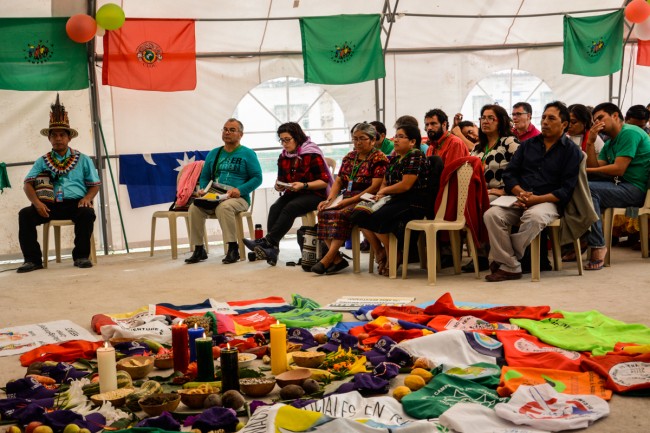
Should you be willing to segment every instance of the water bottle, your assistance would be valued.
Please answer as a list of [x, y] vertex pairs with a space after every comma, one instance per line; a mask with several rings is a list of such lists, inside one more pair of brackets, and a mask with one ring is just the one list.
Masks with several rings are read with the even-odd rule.
[[257, 224], [255, 225], [254, 236], [256, 240], [261, 239], [265, 236], [264, 235], [261, 224]]
[[55, 201], [59, 203], [63, 202], [63, 191], [62, 186], [58, 186], [55, 196]]

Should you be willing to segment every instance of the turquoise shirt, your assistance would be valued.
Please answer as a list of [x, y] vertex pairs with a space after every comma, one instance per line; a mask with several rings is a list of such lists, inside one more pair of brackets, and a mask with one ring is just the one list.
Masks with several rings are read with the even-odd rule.
[[[210, 180], [235, 187], [240, 191], [240, 195], [250, 204], [250, 193], [262, 184], [262, 171], [259, 161], [255, 152], [244, 146], [240, 145], [232, 152], [227, 152], [223, 147], [216, 148], [209, 152], [206, 158], [199, 180], [199, 184], [201, 189], [205, 188]], [[224, 150], [220, 152], [218, 161], [215, 161], [220, 148]]]
[[624, 124], [618, 135], [613, 139], [606, 141], [598, 157], [599, 160], [607, 161], [608, 165], [613, 163], [617, 157], [628, 157], [632, 159], [625, 172], [622, 177], [626, 181], [637, 187], [643, 191], [646, 191], [648, 183], [648, 178], [650, 174], [650, 138], [642, 129], [635, 125]]
[[[87, 156], [79, 152], [68, 148], [66, 154], [62, 157], [53, 151], [37, 159], [25, 178], [24, 182], [34, 182], [39, 173], [46, 171], [50, 172], [53, 176], [54, 194], [58, 191], [59, 187], [63, 187], [63, 199], [81, 199], [86, 195], [89, 187], [94, 186], [99, 186], [101, 183], [95, 167], [91, 159]], [[51, 157], [60, 162], [68, 158], [73, 158], [69, 166], [61, 168], [53, 167], [50, 161]]]

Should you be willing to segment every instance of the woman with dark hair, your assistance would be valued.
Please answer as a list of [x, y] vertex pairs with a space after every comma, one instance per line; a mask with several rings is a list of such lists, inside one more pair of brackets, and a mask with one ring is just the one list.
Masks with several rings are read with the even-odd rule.
[[494, 200], [499, 196], [505, 195], [504, 182], [502, 176], [505, 169], [520, 144], [518, 140], [513, 136], [510, 117], [505, 109], [498, 105], [488, 104], [481, 108], [479, 136], [479, 141], [470, 154], [482, 160], [490, 201]]
[[334, 274], [349, 266], [348, 262], [340, 256], [339, 249], [351, 235], [352, 227], [350, 217], [355, 207], [361, 200], [361, 196], [366, 193], [374, 195], [378, 191], [385, 173], [388, 162], [386, 156], [375, 148], [377, 133], [375, 127], [368, 123], [364, 122], [355, 125], [352, 129], [352, 141], [354, 149], [343, 158], [340, 170], [326, 200], [321, 202], [318, 206], [318, 238], [325, 241], [328, 247], [328, 253], [317, 263], [310, 270], [318, 274]]
[[[369, 242], [375, 253], [375, 257], [380, 275], [388, 276], [387, 258], [389, 257], [389, 237], [390, 233], [397, 235], [400, 246], [403, 242], [404, 228], [409, 221], [424, 218], [427, 207], [433, 207], [433, 203], [427, 203], [426, 184], [426, 156], [419, 150], [421, 138], [419, 128], [409, 125], [404, 125], [397, 129], [394, 139], [394, 153], [390, 160], [384, 179], [374, 200], [385, 200], [390, 197], [386, 203], [374, 212], [370, 213], [359, 211], [354, 214], [353, 222], [360, 226], [365, 237]], [[397, 263], [402, 262], [399, 252]]]
[[[582, 104], [573, 104], [568, 107], [570, 113], [569, 126], [567, 130], [567, 136], [584, 151], [586, 151], [587, 141], [589, 135], [589, 131], [593, 124], [592, 114], [589, 108]], [[597, 136], [595, 143], [596, 152], [599, 153], [604, 145], [604, 143], [600, 136]]]
[[266, 260], [268, 264], [275, 266], [278, 258], [280, 241], [292, 226], [295, 219], [300, 216], [315, 210], [320, 202], [326, 197], [333, 183], [333, 179], [322, 152], [318, 146], [306, 135], [298, 123], [288, 122], [279, 126], [277, 133], [280, 142], [284, 149], [278, 158], [278, 176], [276, 181], [275, 188], [281, 195], [269, 209], [267, 224], [267, 233], [264, 238], [255, 240], [244, 239], [245, 246], [255, 252], [257, 258]]

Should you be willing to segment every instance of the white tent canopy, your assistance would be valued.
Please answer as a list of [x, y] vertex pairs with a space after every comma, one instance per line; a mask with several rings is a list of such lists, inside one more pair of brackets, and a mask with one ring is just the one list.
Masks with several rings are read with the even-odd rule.
[[[101, 123], [109, 156], [210, 149], [220, 144], [220, 129], [225, 119], [232, 116], [241, 100], [259, 84], [281, 77], [303, 78], [299, 17], [367, 13], [383, 14], [382, 41], [386, 49], [386, 79], [345, 86], [320, 86], [340, 106], [346, 125], [377, 118], [384, 120], [390, 132], [395, 118], [408, 113], [420, 119], [429, 108], [439, 107], [451, 115], [461, 110], [467, 96], [479, 81], [500, 70], [523, 70], [539, 78], [549, 87], [554, 97], [567, 103], [595, 104], [612, 99], [624, 110], [631, 105], [650, 103], [650, 68], [635, 66], [636, 40], [633, 30], [626, 48], [623, 69], [611, 77], [592, 78], [562, 74], [563, 15], [586, 16], [611, 12], [625, 5], [623, 0], [575, 1], [492, 0], [434, 1], [402, 0], [299, 0], [113, 0], [122, 6], [128, 18], [196, 18], [197, 86], [194, 91], [164, 93], [129, 90], [101, 85], [102, 43], [98, 36], [95, 45], [99, 123], [92, 123], [94, 86], [87, 90], [61, 92], [61, 98], [80, 134], [70, 145], [92, 156], [96, 153], [95, 135]], [[47, 125], [49, 106], [56, 92], [22, 92], [1, 90], [3, 126], [0, 132], [3, 162], [7, 163], [12, 188], [0, 195], [2, 218], [0, 256], [19, 258], [17, 212], [28, 203], [20, 187], [31, 162], [49, 149], [49, 143], [37, 132]], [[167, 205], [130, 209], [127, 188], [120, 184], [115, 195], [107, 167], [103, 167], [104, 199], [100, 206], [107, 218], [106, 249], [119, 250], [125, 247], [116, 205], [120, 201], [127, 238], [131, 246], [146, 245], [149, 238], [149, 220], [153, 210], [166, 209]], [[57, 0], [24, 0], [0, 4], [0, 17], [46, 17], [88, 13], [88, 6], [98, 8], [109, 1]], [[266, 222], [266, 209], [274, 197], [272, 191], [260, 191], [254, 215], [255, 222]], [[243, 143], [254, 148], [271, 147], [275, 143], [255, 142], [262, 136], [244, 135]], [[164, 223], [157, 234], [158, 239], [169, 238]], [[109, 160], [117, 183], [118, 160]], [[211, 223], [208, 232], [218, 234], [217, 223]], [[247, 131], [255, 124], [255, 119], [244, 121]], [[97, 240], [105, 238], [97, 229]]]

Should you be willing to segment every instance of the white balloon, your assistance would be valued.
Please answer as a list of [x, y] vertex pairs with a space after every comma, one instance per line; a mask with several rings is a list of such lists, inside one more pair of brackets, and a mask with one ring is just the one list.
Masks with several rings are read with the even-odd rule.
[[103, 37], [105, 35], [106, 31], [105, 29], [98, 25], [97, 24], [96, 36], [99, 37]]
[[636, 35], [638, 39], [645, 40], [650, 40], [650, 18], [647, 19], [641, 23], [635, 25], [634, 30]]

